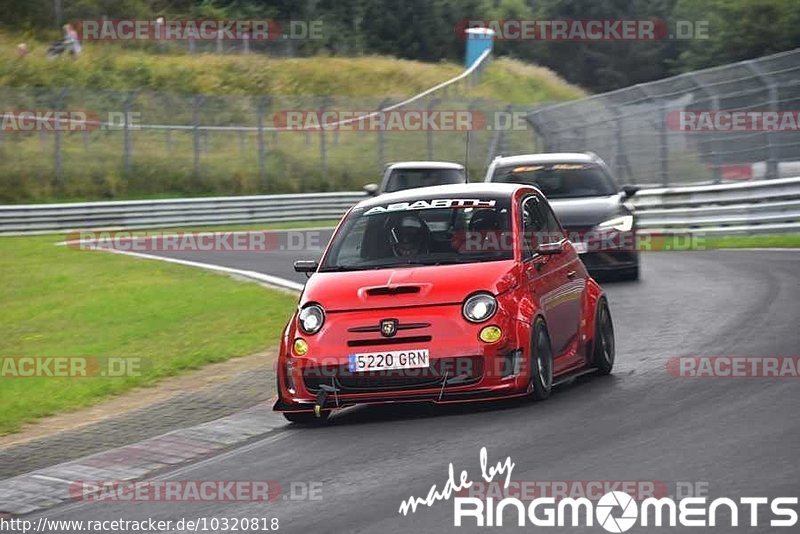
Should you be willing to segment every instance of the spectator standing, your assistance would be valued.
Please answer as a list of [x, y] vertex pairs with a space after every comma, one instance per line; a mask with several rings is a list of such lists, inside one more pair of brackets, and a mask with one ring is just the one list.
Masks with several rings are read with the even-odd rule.
[[70, 54], [76, 57], [80, 55], [81, 51], [81, 46], [77, 32], [71, 24], [67, 24], [63, 26], [64, 32], [64, 43], [66, 48]]

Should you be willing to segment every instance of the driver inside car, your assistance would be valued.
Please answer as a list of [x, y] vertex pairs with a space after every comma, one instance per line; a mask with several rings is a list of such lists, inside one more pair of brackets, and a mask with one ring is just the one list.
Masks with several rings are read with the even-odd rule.
[[418, 217], [413, 215], [405, 215], [390, 229], [390, 237], [394, 254], [399, 257], [403, 257], [416, 255], [427, 252], [427, 241], [429, 231], [426, 224]]

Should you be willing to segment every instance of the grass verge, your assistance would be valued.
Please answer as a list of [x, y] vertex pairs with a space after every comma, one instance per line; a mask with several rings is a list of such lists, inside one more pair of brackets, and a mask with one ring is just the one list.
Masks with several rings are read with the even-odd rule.
[[65, 356], [103, 358], [141, 358], [141, 371], [134, 376], [69, 378], [41, 377], [24, 378], [0, 376], [0, 435], [19, 430], [24, 423], [42, 417], [83, 407], [138, 386], [147, 386], [163, 378], [201, 367], [206, 364], [253, 353], [275, 344], [296, 300], [291, 295], [188, 267], [53, 246], [53, 236], [0, 238], [0, 269], [4, 274], [4, 282], [0, 288], [0, 306], [3, 310], [0, 326], [0, 358]]
[[700, 234], [680, 233], [672, 234], [648, 235], [640, 234], [639, 250], [643, 252], [656, 251], [698, 251], [714, 249], [760, 248], [800, 248], [800, 234], [790, 234], [735, 235], [723, 236], [708, 236]]
[[724, 236], [709, 238], [705, 238], [705, 248], [800, 248], [800, 234], [770, 234], [768, 235]]

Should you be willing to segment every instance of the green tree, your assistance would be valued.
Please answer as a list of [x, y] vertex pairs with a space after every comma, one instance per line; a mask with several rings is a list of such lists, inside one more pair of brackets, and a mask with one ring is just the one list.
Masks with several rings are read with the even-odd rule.
[[689, 41], [672, 67], [675, 72], [684, 72], [749, 59], [800, 47], [800, 4], [795, 0], [679, 0], [675, 13], [676, 18], [693, 21], [703, 20], [708, 22], [708, 38]]

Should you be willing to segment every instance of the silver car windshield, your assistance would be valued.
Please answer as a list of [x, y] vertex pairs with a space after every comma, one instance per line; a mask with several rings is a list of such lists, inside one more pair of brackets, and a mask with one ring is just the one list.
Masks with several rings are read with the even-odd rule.
[[456, 184], [465, 183], [466, 179], [463, 171], [456, 169], [394, 169], [391, 173], [386, 188], [386, 192], [394, 192], [408, 189], [440, 185]]
[[538, 164], [507, 166], [496, 169], [492, 178], [492, 182], [509, 183], [520, 183], [537, 187], [549, 199], [590, 197], [612, 195], [617, 193], [617, 188], [611, 178], [599, 165], [584, 163], [550, 163], [548, 164]]

